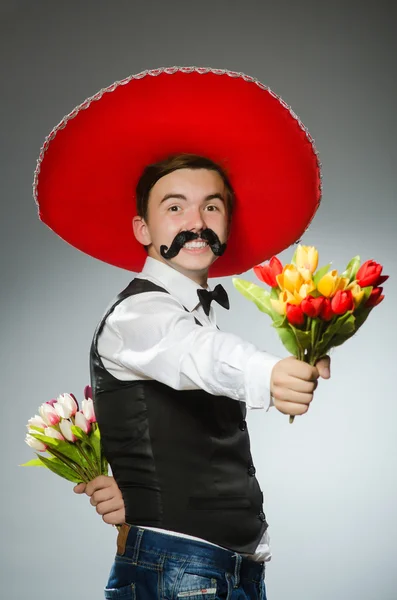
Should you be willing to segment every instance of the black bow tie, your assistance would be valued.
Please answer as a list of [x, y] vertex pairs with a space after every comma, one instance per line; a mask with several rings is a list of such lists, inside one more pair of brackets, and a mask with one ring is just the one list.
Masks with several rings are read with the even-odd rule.
[[211, 291], [204, 289], [198, 289], [197, 292], [199, 299], [204, 311], [207, 316], [209, 315], [211, 302], [214, 300], [218, 302], [222, 306], [227, 309], [229, 309], [229, 301], [228, 296], [226, 291], [221, 284], [217, 284], [213, 291]]

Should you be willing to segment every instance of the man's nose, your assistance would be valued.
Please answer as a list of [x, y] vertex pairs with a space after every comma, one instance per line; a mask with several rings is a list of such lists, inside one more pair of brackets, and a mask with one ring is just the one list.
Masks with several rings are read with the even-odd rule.
[[186, 229], [188, 230], [197, 232], [202, 230], [206, 228], [206, 224], [202, 213], [200, 210], [196, 210], [189, 214], [186, 224]]

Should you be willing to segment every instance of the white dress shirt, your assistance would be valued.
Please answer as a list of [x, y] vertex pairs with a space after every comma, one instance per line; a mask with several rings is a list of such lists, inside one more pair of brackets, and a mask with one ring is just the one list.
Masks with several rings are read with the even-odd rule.
[[[98, 352], [106, 369], [119, 380], [156, 380], [178, 390], [188, 390], [201, 389], [213, 395], [222, 395], [245, 402], [248, 409], [269, 409], [272, 404], [270, 389], [270, 379], [272, 368], [281, 358], [259, 350], [252, 344], [233, 334], [220, 331], [216, 326], [216, 317], [212, 302], [208, 317], [199, 302], [197, 291], [201, 286], [167, 264], [148, 256], [141, 272], [137, 277], [151, 281], [167, 290], [169, 294], [162, 292], [145, 292], [128, 297], [118, 304], [108, 318], [98, 339]], [[268, 561], [271, 557], [268, 531], [266, 531], [251, 559]], [[206, 540], [185, 534], [152, 527], [147, 527], [154, 530], [211, 543]], [[195, 316], [202, 325], [195, 324]]]

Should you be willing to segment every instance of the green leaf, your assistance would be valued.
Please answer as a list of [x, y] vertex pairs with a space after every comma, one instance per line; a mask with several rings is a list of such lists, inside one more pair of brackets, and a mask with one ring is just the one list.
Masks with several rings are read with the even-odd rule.
[[362, 325], [366, 320], [373, 307], [364, 307], [357, 311], [357, 312], [355, 316], [356, 323], [355, 324], [355, 331], [357, 331]]
[[303, 350], [309, 350], [311, 347], [311, 331], [306, 331], [295, 328], [294, 326], [290, 324], [290, 326], [297, 340], [298, 346], [299, 347]]
[[348, 264], [345, 271], [341, 274], [341, 277], [349, 278], [349, 282], [353, 281], [355, 278], [358, 270], [360, 266], [360, 256], [358, 255], [354, 257], [353, 257]]
[[330, 270], [331, 264], [330, 262], [329, 264], [322, 267], [313, 275], [313, 281], [316, 286], [323, 276]]
[[316, 348], [316, 354], [321, 355], [325, 354], [334, 346], [340, 345], [355, 333], [356, 329], [356, 318], [350, 311], [339, 317], [334, 321], [331, 321], [324, 331], [322, 336]]
[[76, 463], [79, 464], [81, 463], [81, 456], [78, 450], [75, 445], [71, 442], [60, 440], [38, 433], [33, 433], [32, 431], [31, 435], [35, 438], [47, 445], [48, 447], [56, 450]]
[[294, 334], [291, 329], [289, 324], [283, 326], [275, 327], [275, 328], [279, 336], [281, 341], [286, 349], [294, 356], [297, 357], [299, 353], [297, 342]]
[[44, 464], [39, 457], [38, 458], [32, 459], [29, 461], [18, 466], [36, 466], [43, 467], [44, 465]]
[[29, 425], [29, 433], [33, 430], [39, 433], [43, 434], [44, 430], [44, 429], [33, 425]]
[[67, 480], [72, 482], [79, 483], [84, 480], [76, 474], [73, 470], [64, 463], [63, 463], [57, 458], [47, 458], [43, 456], [40, 459], [48, 469]]
[[364, 292], [364, 294], [358, 310], [359, 311], [361, 311], [363, 308], [365, 311], [365, 305], [370, 296], [373, 289], [373, 286], [368, 286], [363, 288]]
[[273, 318], [274, 310], [271, 305], [270, 300], [270, 293], [259, 286], [253, 283], [237, 278], [232, 278], [233, 284], [236, 289], [246, 298], [254, 303], [260, 310], [268, 315]]
[[101, 464], [102, 458], [102, 452], [100, 434], [99, 428], [97, 424], [93, 422], [92, 426], [92, 430], [90, 436], [90, 442], [93, 448], [98, 464]]

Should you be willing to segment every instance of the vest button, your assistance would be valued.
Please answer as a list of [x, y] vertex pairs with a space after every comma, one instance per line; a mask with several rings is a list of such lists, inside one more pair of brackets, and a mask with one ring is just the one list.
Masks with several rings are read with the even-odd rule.
[[244, 420], [240, 423], [239, 427], [241, 431], [245, 431], [247, 427], [247, 424], [245, 420]]
[[264, 513], [261, 511], [258, 516], [259, 519], [263, 522], [265, 522], [266, 518]]
[[254, 476], [256, 472], [256, 470], [254, 466], [252, 465], [250, 465], [248, 469], [248, 473], [250, 476]]

